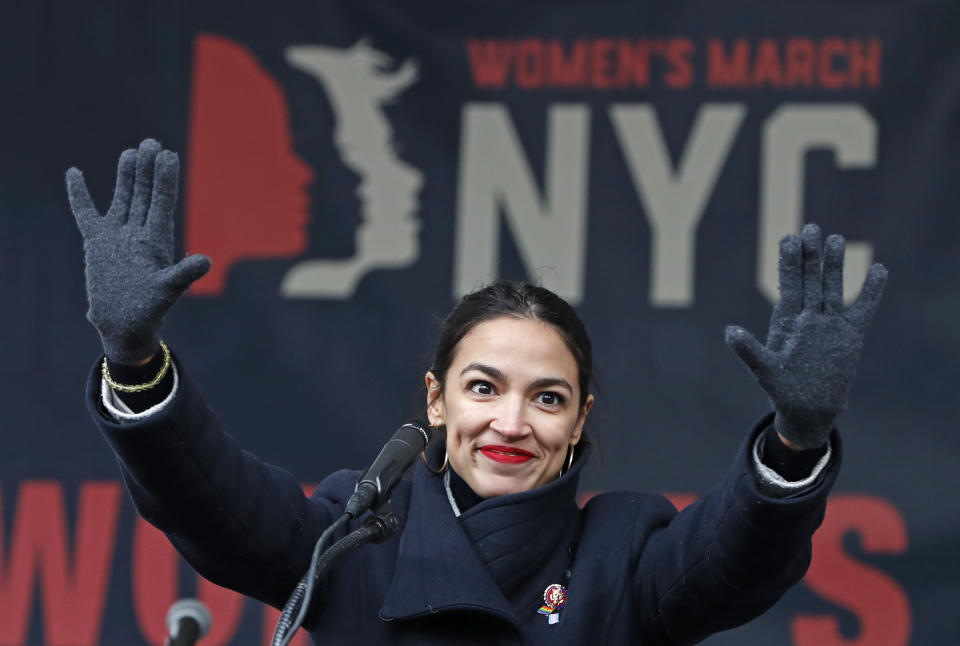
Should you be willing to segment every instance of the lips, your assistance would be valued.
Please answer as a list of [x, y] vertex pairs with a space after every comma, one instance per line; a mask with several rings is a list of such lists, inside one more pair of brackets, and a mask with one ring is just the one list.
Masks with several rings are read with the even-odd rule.
[[484, 456], [496, 462], [508, 464], [518, 464], [526, 462], [535, 457], [532, 453], [518, 448], [495, 445], [485, 445], [479, 448]]

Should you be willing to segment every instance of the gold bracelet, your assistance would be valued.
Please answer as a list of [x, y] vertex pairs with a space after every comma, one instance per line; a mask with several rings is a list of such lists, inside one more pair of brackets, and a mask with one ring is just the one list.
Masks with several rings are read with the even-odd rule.
[[107, 357], [103, 357], [101, 372], [103, 380], [114, 390], [129, 393], [133, 393], [145, 391], [153, 388], [160, 384], [169, 371], [171, 364], [171, 354], [169, 349], [162, 339], [159, 343], [163, 354], [163, 364], [159, 372], [153, 379], [148, 382], [136, 385], [128, 385], [119, 383], [113, 380], [109, 372]]

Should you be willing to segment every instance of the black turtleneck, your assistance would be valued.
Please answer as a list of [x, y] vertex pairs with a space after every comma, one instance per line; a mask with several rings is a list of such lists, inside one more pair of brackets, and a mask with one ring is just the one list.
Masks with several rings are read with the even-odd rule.
[[485, 499], [478, 494], [450, 467], [448, 467], [450, 472], [450, 488], [457, 505], [462, 514], [463, 513]]
[[[576, 492], [583, 461], [583, 453], [579, 451], [570, 472], [561, 477], [533, 490], [483, 499], [459, 475], [450, 470], [450, 489], [461, 511], [460, 524], [478, 556], [507, 599], [512, 603], [531, 604], [542, 600], [543, 590], [550, 584], [563, 582], [573, 556], [573, 545], [577, 542], [579, 512], [576, 502]], [[539, 604], [528, 611], [535, 612]]]

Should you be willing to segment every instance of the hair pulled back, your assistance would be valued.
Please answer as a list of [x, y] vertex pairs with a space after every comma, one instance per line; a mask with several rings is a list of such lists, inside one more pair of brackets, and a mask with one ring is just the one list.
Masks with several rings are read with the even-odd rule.
[[466, 295], [442, 322], [442, 328], [435, 350], [431, 371], [442, 386], [457, 346], [467, 333], [480, 323], [505, 316], [540, 321], [550, 324], [559, 332], [574, 358], [578, 368], [579, 404], [582, 409], [586, 401], [592, 377], [592, 345], [582, 322], [572, 307], [564, 300], [546, 288], [523, 282], [499, 281]]

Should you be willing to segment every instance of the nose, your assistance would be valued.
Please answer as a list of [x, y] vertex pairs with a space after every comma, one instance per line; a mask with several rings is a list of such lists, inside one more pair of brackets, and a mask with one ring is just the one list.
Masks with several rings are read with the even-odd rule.
[[526, 409], [522, 398], [503, 397], [490, 424], [490, 428], [509, 440], [518, 440], [530, 434], [531, 430], [525, 415]]

